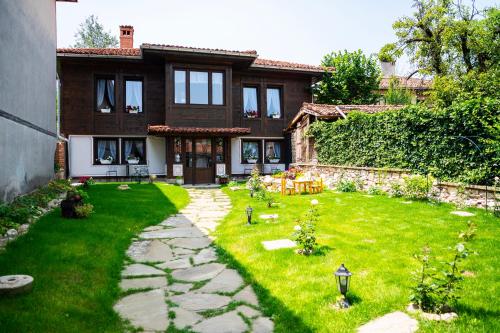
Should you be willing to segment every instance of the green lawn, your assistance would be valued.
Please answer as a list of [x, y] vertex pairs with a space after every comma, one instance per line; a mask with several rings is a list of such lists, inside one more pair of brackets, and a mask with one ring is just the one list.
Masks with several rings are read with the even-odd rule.
[[28, 274], [34, 277], [34, 288], [30, 294], [19, 297], [0, 298], [0, 332], [124, 332], [124, 325], [112, 308], [119, 295], [118, 281], [126, 250], [133, 236], [147, 226], [156, 224], [188, 203], [188, 193], [180, 187], [163, 184], [130, 184], [131, 190], [119, 191], [116, 183], [92, 185], [88, 191], [95, 212], [90, 218], [82, 220], [70, 220], [61, 218], [59, 208], [45, 216], [34, 225], [27, 234], [10, 244], [5, 251], [0, 253], [0, 275], [13, 274]]
[[[477, 215], [468, 219], [449, 214], [455, 207], [445, 204], [436, 206], [423, 202], [402, 205], [403, 200], [384, 196], [367, 197], [360, 193], [340, 193], [326, 192], [321, 194], [286, 197], [275, 196], [282, 204], [275, 208], [266, 208], [264, 203], [249, 198], [248, 190], [234, 191], [225, 190], [232, 200], [234, 208], [217, 230], [217, 243], [229, 262], [239, 269], [248, 280], [252, 282], [268, 315], [273, 315], [277, 332], [339, 332], [354, 331], [358, 326], [386, 313], [404, 309], [408, 304], [409, 288], [411, 284], [411, 273], [418, 266], [412, 255], [426, 244], [431, 246], [435, 254], [444, 253], [447, 247], [456, 244], [458, 231], [466, 228], [466, 222], [470, 220], [477, 224], [477, 237], [469, 245], [480, 254], [471, 257], [465, 262], [464, 269], [475, 272], [475, 277], [467, 277], [463, 284], [462, 297], [457, 308], [460, 318], [451, 324], [420, 321], [421, 332], [500, 332], [500, 264], [500, 235], [499, 219], [481, 210], [470, 210]], [[263, 249], [260, 241], [290, 238], [297, 218], [304, 215], [312, 198], [319, 199], [318, 207], [321, 217], [317, 227], [318, 241], [325, 254], [307, 257], [295, 254], [293, 250], [287, 249], [269, 252]], [[333, 274], [342, 262], [353, 272], [350, 297], [354, 305], [348, 310], [338, 311], [330, 307], [338, 295]], [[246, 226], [244, 209], [248, 204], [252, 205], [258, 224]], [[277, 213], [279, 217], [276, 223], [267, 223], [257, 218], [263, 213]]]

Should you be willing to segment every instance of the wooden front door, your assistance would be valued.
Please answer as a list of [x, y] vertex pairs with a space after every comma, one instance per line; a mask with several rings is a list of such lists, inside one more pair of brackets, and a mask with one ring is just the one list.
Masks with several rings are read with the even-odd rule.
[[213, 155], [213, 138], [186, 138], [184, 140], [186, 161], [185, 162], [185, 166], [184, 179], [186, 184], [192, 184], [215, 183], [215, 169]]

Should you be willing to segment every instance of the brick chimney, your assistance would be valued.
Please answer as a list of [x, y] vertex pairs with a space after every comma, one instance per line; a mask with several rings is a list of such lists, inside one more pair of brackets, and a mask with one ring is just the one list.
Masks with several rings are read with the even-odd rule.
[[133, 40], [134, 30], [133, 26], [127, 25], [121, 25], [120, 28], [120, 48], [133, 48]]

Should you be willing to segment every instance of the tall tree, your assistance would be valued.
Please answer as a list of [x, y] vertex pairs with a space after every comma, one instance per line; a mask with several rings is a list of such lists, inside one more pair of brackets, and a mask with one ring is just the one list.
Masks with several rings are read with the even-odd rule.
[[118, 39], [109, 32], [104, 31], [104, 27], [98, 22], [98, 17], [91, 15], [84, 21], [86, 22], [80, 24], [80, 27], [75, 35], [76, 41], [73, 47], [80, 48], [107, 48], [118, 47]]
[[375, 103], [379, 100], [380, 96], [373, 91], [379, 90], [380, 74], [380, 70], [376, 59], [372, 56], [368, 56], [364, 55], [362, 50], [351, 52], [333, 52], [324, 56], [321, 65], [327, 69], [323, 76], [322, 80], [315, 87], [314, 92], [317, 102], [328, 104], [371, 104]]

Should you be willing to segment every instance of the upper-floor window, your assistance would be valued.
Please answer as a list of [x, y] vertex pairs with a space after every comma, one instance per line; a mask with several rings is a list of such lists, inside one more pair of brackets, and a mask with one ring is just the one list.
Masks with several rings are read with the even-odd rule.
[[249, 118], [256, 118], [260, 117], [260, 115], [258, 105], [258, 89], [255, 87], [244, 87], [243, 90], [243, 111], [244, 117]]
[[189, 86], [190, 92], [190, 104], [208, 104], [208, 92], [209, 88], [208, 79], [208, 72], [190, 71], [190, 79]]
[[96, 84], [96, 111], [103, 113], [109, 113], [115, 111], [115, 83], [114, 79], [108, 78], [98, 78]]
[[224, 105], [224, 73], [220, 72], [216, 72], [195, 70], [174, 70], [174, 104], [182, 104], [215, 105]]
[[134, 79], [129, 79], [125, 81], [125, 108], [126, 112], [131, 113], [143, 113], [143, 84], [142, 80]]
[[282, 117], [281, 106], [281, 89], [279, 88], [267, 88], [267, 117], [271, 118], [278, 119]]
[[185, 104], [186, 102], [186, 71], [176, 70], [174, 73], [174, 86], [175, 94], [174, 92], [175, 97], [174, 97], [176, 105], [177, 104]]

